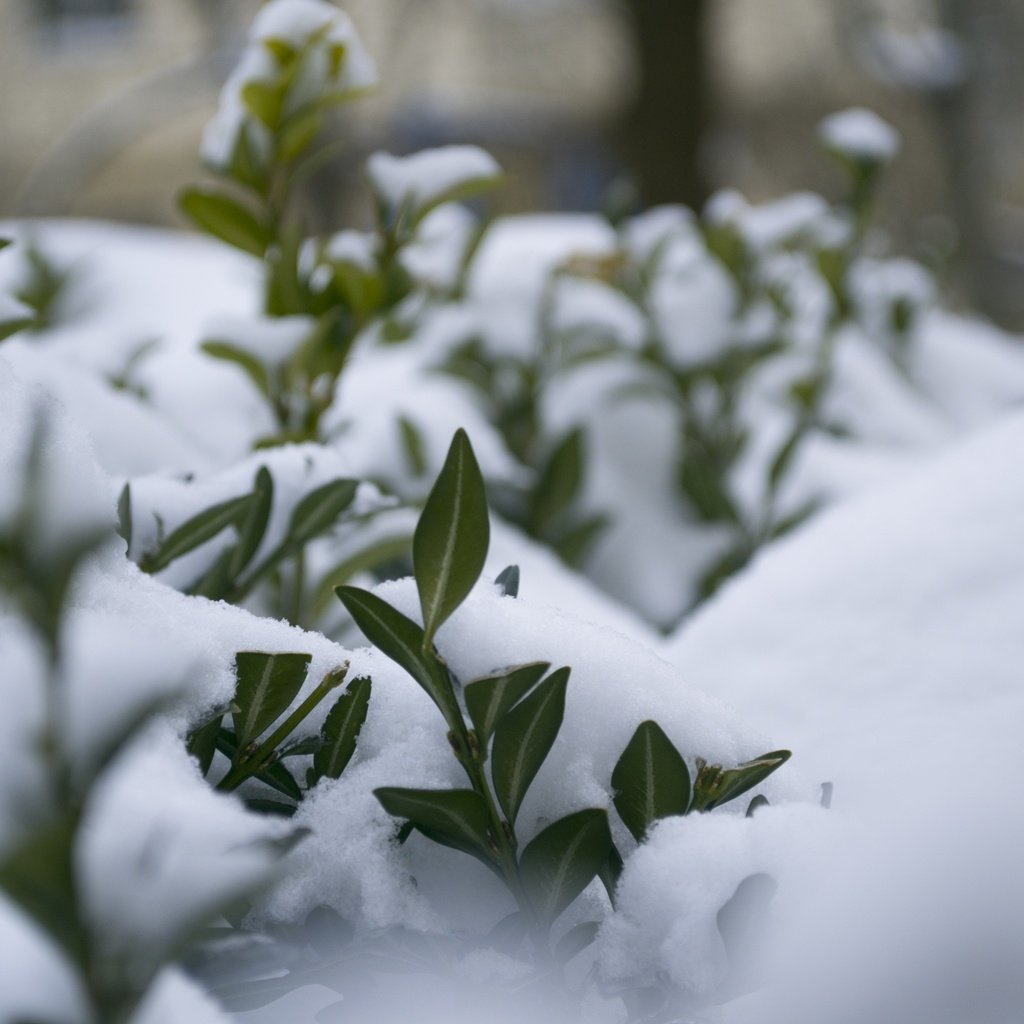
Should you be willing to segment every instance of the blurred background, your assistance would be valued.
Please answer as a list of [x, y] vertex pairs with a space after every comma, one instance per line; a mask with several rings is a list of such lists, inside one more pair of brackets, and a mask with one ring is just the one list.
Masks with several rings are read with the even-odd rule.
[[[867, 105], [899, 127], [905, 146], [886, 188], [881, 218], [900, 249], [934, 267], [952, 297], [1009, 327], [1024, 328], [1024, 3], [1016, 0], [346, 0], [348, 9], [380, 67], [381, 87], [373, 97], [338, 113], [347, 146], [312, 182], [310, 201], [323, 231], [363, 217], [359, 169], [366, 153], [379, 148], [399, 153], [450, 142], [475, 142], [492, 150], [509, 173], [497, 201], [499, 211], [595, 210], [612, 201], [644, 205], [678, 201], [697, 207], [716, 189], [735, 186], [756, 202], [802, 188], [833, 194], [839, 182], [815, 145], [815, 125], [824, 115], [851, 105]], [[259, 0], [0, 0], [0, 216], [83, 216], [180, 226], [173, 201], [178, 188], [201, 175], [197, 156], [200, 134], [236, 56]]]

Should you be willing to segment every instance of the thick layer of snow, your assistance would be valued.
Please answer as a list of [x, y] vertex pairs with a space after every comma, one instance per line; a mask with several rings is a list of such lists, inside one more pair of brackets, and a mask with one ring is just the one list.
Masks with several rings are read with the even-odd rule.
[[1018, 879], [1024, 839], [1019, 814], [1018, 755], [1024, 696], [1019, 669], [1024, 652], [1018, 612], [1024, 605], [1024, 553], [1018, 541], [1024, 498], [1020, 453], [1024, 444], [1024, 418], [1019, 414], [926, 462], [901, 482], [839, 506], [764, 555], [687, 626], [671, 645], [670, 656], [690, 679], [744, 708], [754, 721], [792, 746], [803, 772], [836, 782], [834, 805], [843, 824], [833, 841], [828, 874], [811, 872], [799, 911], [788, 922], [776, 986], [757, 1010], [759, 1020], [873, 1020], [1010, 1022], [1022, 1006], [1018, 965], [1024, 953], [1024, 892]]

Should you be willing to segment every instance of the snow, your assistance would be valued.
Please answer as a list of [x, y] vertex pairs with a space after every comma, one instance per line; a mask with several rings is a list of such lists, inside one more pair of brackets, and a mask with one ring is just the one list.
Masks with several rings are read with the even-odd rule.
[[280, 368], [294, 355], [304, 339], [312, 332], [316, 320], [307, 316], [288, 316], [274, 319], [251, 317], [241, 318], [219, 317], [207, 322], [205, 341], [226, 343], [252, 356], [271, 370]]
[[[326, 0], [272, 0], [261, 7], [253, 23], [246, 48], [222, 90], [218, 110], [205, 129], [201, 150], [202, 157], [211, 167], [222, 169], [229, 166], [241, 131], [245, 129], [258, 152], [266, 154], [271, 143], [265, 126], [251, 117], [243, 97], [244, 88], [250, 83], [274, 81], [280, 68], [267, 43], [277, 41], [285, 42], [298, 52], [306, 49], [301, 70], [289, 87], [285, 108], [286, 115], [327, 96], [362, 91], [376, 84], [375, 65], [347, 14]], [[332, 65], [332, 51], [340, 51], [344, 56], [336, 70]]]
[[819, 138], [826, 147], [855, 161], [873, 163], [887, 163], [895, 157], [900, 147], [900, 137], [895, 129], [873, 112], [865, 108], [852, 108], [826, 117], [819, 126]]
[[479, 147], [466, 145], [451, 145], [421, 151], [402, 157], [383, 152], [372, 155], [367, 162], [366, 173], [371, 187], [393, 216], [405, 207], [414, 221], [429, 209], [441, 202], [454, 197], [467, 188], [493, 181], [501, 175], [501, 169], [496, 160]]

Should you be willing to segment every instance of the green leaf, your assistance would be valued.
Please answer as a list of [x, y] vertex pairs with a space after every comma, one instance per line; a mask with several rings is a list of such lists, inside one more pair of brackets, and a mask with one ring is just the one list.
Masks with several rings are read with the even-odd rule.
[[234, 550], [228, 569], [231, 579], [235, 578], [249, 563], [259, 548], [267, 528], [272, 508], [274, 488], [272, 476], [265, 466], [261, 466], [255, 475], [251, 503], [248, 513], [239, 526], [239, 541]]
[[355, 752], [358, 736], [367, 716], [372, 687], [370, 677], [359, 677], [350, 684], [331, 709], [321, 730], [322, 744], [315, 754], [313, 764], [317, 779], [326, 777], [334, 779], [339, 778]]
[[495, 584], [501, 588], [503, 596], [517, 597], [520, 583], [520, 571], [518, 565], [510, 565], [500, 572], [495, 580]]
[[694, 786], [693, 810], [710, 810], [742, 795], [766, 779], [792, 756], [786, 749], [767, 753], [753, 760], [730, 769], [698, 762], [698, 776]]
[[568, 510], [577, 496], [583, 479], [584, 449], [583, 430], [576, 427], [566, 435], [551, 454], [542, 471], [534, 493], [532, 516], [535, 530], [541, 531], [548, 527]]
[[323, 112], [314, 104], [289, 117], [281, 128], [278, 141], [278, 151], [281, 159], [286, 162], [291, 162], [303, 154], [314, 141], [323, 127]]
[[466, 707], [473, 722], [482, 751], [486, 753], [487, 744], [497, 725], [507, 712], [533, 688], [550, 668], [549, 662], [537, 662], [517, 666], [503, 672], [473, 680], [466, 684], [463, 691]]
[[297, 545], [302, 545], [331, 529], [343, 511], [351, 505], [357, 490], [358, 482], [350, 479], [337, 479], [315, 489], [306, 495], [295, 507], [292, 513], [288, 530], [289, 540]]
[[0, 343], [15, 334], [32, 326], [34, 322], [32, 318], [21, 317], [12, 319], [0, 321]]
[[277, 128], [280, 122], [283, 107], [284, 91], [277, 83], [258, 81], [248, 81], [242, 90], [242, 99], [251, 114], [273, 131]]
[[244, 495], [212, 506], [193, 517], [172, 532], [154, 556], [142, 559], [141, 568], [148, 573], [154, 573], [216, 536], [223, 530], [231, 526], [237, 527], [244, 522], [252, 500], [252, 495]]
[[434, 841], [477, 857], [489, 864], [493, 864], [493, 840], [489, 834], [489, 816], [483, 800], [474, 790], [422, 790], [387, 787], [374, 790], [376, 797], [389, 814], [409, 821], [418, 829]]
[[682, 756], [665, 733], [655, 721], [647, 720], [637, 728], [618, 761], [611, 777], [615, 806], [623, 822], [638, 842], [642, 842], [647, 831], [653, 823], [667, 816], [685, 814], [690, 802], [690, 781], [688, 769]]
[[565, 816], [546, 828], [526, 846], [520, 861], [520, 872], [529, 898], [539, 917], [547, 923], [553, 922], [581, 893], [607, 862], [612, 842], [606, 811], [599, 809], [588, 809]]
[[422, 435], [420, 431], [412, 421], [402, 414], [397, 418], [407, 465], [413, 476], [418, 477], [423, 476], [427, 470], [427, 466]]
[[189, 735], [186, 749], [190, 756], [196, 758], [201, 772], [204, 776], [209, 772], [217, 746], [217, 742], [221, 729], [223, 718], [223, 712], [213, 716], [208, 722], [196, 729]]
[[203, 342], [200, 346], [202, 351], [213, 358], [235, 364], [243, 370], [264, 397], [270, 398], [270, 387], [269, 378], [266, 366], [253, 354], [228, 342], [213, 340]]
[[494, 735], [492, 773], [495, 791], [509, 822], [513, 824], [527, 790], [550, 751], [562, 724], [566, 691], [570, 670], [564, 666], [539, 684], [533, 692], [507, 713], [498, 725]]
[[579, 522], [553, 540], [551, 544], [559, 556], [567, 565], [575, 567], [581, 565], [602, 534], [611, 525], [610, 517], [602, 513], [598, 513]]
[[763, 794], [758, 794], [749, 803], [745, 816], [749, 818], [754, 816], [761, 808], [769, 806], [769, 802]]
[[73, 961], [83, 963], [87, 954], [86, 939], [78, 919], [73, 854], [77, 824], [76, 818], [68, 817], [35, 833], [0, 861], [0, 889], [60, 945]]
[[680, 468], [679, 479], [680, 487], [702, 522], [718, 522], [739, 523], [741, 518], [735, 505], [725, 489], [724, 479], [715, 473], [701, 458], [691, 455], [685, 457]]
[[482, 571], [489, 543], [489, 524], [484, 482], [466, 432], [460, 428], [455, 434], [444, 465], [428, 497], [414, 534], [413, 549], [414, 570], [423, 614], [425, 648], [429, 647], [438, 628], [466, 598]]
[[234, 699], [235, 709], [232, 714], [239, 750], [242, 751], [286, 711], [300, 691], [309, 667], [312, 655], [301, 653], [238, 652], [235, 659], [238, 682]]
[[184, 190], [179, 199], [180, 208], [197, 226], [232, 246], [256, 256], [263, 257], [272, 239], [269, 231], [256, 215], [248, 208], [224, 193], [204, 188], [195, 187]]
[[369, 642], [407, 671], [429, 695], [452, 727], [461, 721], [461, 715], [447, 671], [426, 648], [423, 630], [414, 622], [372, 593], [350, 586], [336, 588], [336, 593]]

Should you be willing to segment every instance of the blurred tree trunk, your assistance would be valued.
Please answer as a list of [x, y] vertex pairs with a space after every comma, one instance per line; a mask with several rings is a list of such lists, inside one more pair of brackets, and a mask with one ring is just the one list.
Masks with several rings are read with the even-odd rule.
[[638, 87], [632, 102], [626, 110], [620, 134], [624, 156], [645, 205], [668, 202], [682, 202], [699, 207], [709, 191], [700, 166], [700, 152], [709, 118], [709, 66], [707, 42], [710, 0], [625, 0], [623, 5], [636, 59]]

